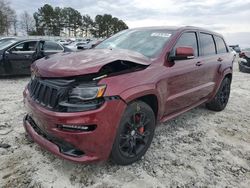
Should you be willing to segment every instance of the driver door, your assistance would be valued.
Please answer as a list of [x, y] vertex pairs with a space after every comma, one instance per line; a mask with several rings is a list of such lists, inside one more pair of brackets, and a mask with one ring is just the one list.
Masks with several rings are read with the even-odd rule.
[[22, 42], [13, 47], [7, 51], [6, 50], [6, 55], [5, 55], [7, 63], [8, 63], [11, 69], [11, 74], [19, 75], [26, 74], [30, 74], [30, 65], [33, 63], [38, 41], [26, 41], [26, 42]]
[[172, 50], [175, 53], [176, 48], [181, 47], [192, 47], [194, 51], [194, 58], [192, 59], [178, 60], [174, 60], [174, 64], [170, 69], [168, 73], [167, 86], [168, 94], [167, 99], [165, 105], [165, 115], [169, 115], [173, 113], [176, 113], [196, 103], [200, 100], [201, 96], [200, 90], [199, 86], [201, 85], [201, 79], [203, 75], [202, 69], [198, 64], [201, 60], [199, 56], [199, 52], [197, 36], [197, 32], [187, 32], [182, 34], [175, 45]]

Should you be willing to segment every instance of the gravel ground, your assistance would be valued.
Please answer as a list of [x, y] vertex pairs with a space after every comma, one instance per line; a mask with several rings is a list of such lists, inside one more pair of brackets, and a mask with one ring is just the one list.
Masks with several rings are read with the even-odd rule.
[[22, 123], [22, 119], [25, 113], [22, 102], [22, 92], [24, 87], [30, 78], [23, 78], [1, 79], [0, 82], [1, 89], [0, 98], [0, 144], [10, 144], [9, 148], [0, 148], [0, 187], [6, 188], [15, 187], [93, 187], [97, 188], [106, 187], [209, 187], [250, 187], [250, 117], [249, 113], [250, 105], [250, 74], [240, 73], [235, 65], [230, 101], [226, 109], [222, 112], [217, 113], [207, 110], [203, 105], [157, 127], [153, 142], [143, 160], [129, 166], [119, 166], [115, 165], [110, 162], [87, 165], [77, 164], [57, 158], [34, 143], [30, 143], [26, 140]]

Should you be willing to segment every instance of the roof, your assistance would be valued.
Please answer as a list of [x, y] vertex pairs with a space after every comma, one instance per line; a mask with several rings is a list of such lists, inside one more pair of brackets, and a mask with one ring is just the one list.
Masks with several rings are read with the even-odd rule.
[[217, 35], [221, 36], [222, 35], [218, 33], [204, 28], [193, 26], [154, 26], [150, 27], [144, 27], [132, 28], [131, 30], [135, 29], [140, 30], [167, 30], [177, 31], [192, 30], [197, 30], [205, 32], [207, 32]]

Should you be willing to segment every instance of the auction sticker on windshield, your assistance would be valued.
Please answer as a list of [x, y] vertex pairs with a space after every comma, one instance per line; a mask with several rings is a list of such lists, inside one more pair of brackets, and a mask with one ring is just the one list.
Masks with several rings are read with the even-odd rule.
[[161, 37], [168, 38], [172, 35], [169, 33], [152, 33], [151, 36]]

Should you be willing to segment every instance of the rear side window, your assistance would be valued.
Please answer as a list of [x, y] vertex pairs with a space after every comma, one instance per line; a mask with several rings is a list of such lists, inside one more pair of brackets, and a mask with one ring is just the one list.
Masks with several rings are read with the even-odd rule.
[[218, 54], [222, 53], [226, 53], [227, 52], [227, 48], [224, 41], [221, 37], [215, 36], [214, 37], [216, 44], [217, 52]]
[[177, 47], [192, 47], [194, 50], [194, 54], [197, 58], [198, 54], [198, 50], [197, 37], [195, 32], [186, 32], [188, 33], [183, 33], [182, 35], [177, 42], [174, 48], [174, 52], [175, 51]]
[[63, 51], [63, 48], [58, 44], [54, 42], [49, 41], [45, 41], [43, 48], [45, 51]]
[[202, 55], [206, 56], [208, 55], [212, 55], [216, 54], [215, 44], [213, 38], [213, 36], [209, 34], [201, 33], [200, 34], [200, 42], [202, 50]]

